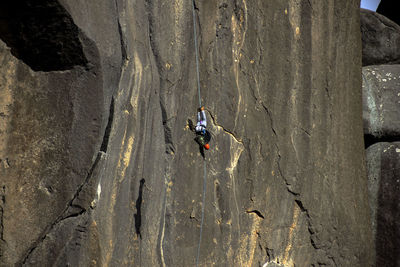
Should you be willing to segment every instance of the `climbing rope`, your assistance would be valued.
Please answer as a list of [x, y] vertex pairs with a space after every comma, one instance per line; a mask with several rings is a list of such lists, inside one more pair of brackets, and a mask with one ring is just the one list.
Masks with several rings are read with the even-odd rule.
[[199, 103], [199, 107], [201, 107], [202, 106], [201, 101], [200, 82], [199, 65], [198, 46], [197, 40], [196, 23], [195, 5], [194, 1], [196, 0], [192, 0], [193, 21], [194, 40], [195, 51], [196, 63], [197, 82], [198, 91]]
[[[201, 98], [200, 82], [199, 65], [198, 45], [197, 41], [196, 22], [195, 4], [195, 0], [192, 0], [193, 23], [194, 41], [195, 51], [196, 63], [197, 85], [198, 89], [199, 107], [202, 107]], [[200, 265], [199, 264], [199, 261], [201, 244], [203, 228], [204, 221], [205, 205], [206, 187], [207, 175], [206, 162], [204, 158], [203, 171], [204, 169], [203, 184], [202, 205], [202, 212], [200, 228], [199, 240], [198, 244], [196, 260], [196, 266]]]
[[200, 230], [198, 247], [197, 252], [196, 262], [196, 266], [198, 266], [199, 261], [200, 251], [202, 236], [203, 229], [205, 204], [206, 186], [207, 175], [206, 168], [206, 162], [204, 159], [204, 172], [203, 185], [203, 189], [202, 206], [202, 210], [201, 223]]

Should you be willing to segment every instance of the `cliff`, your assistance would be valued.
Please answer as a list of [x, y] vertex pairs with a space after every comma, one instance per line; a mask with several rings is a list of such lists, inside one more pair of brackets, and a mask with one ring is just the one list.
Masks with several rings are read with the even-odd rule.
[[[188, 126], [188, 120], [195, 121], [198, 102], [191, 1], [117, 1], [45, 0], [38, 4], [20, 0], [13, 4], [3, 4], [0, 13], [0, 59], [1, 139], [0, 265], [5, 266], [185, 266], [195, 266], [203, 206], [204, 217], [199, 266], [321, 266], [370, 266], [374, 261], [364, 156], [361, 85], [361, 48], [359, 1], [236, 0], [196, 1], [196, 14], [199, 43], [201, 94], [212, 138], [210, 149], [203, 158]], [[205, 202], [202, 203], [204, 173], [206, 178]]]

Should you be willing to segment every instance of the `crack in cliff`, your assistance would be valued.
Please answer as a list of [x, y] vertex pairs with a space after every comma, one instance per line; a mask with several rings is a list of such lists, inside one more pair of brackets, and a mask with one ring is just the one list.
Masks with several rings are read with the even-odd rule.
[[165, 152], [168, 154], [174, 154], [175, 152], [175, 147], [173, 141], [172, 134], [172, 130], [170, 126], [169, 127], [170, 120], [173, 118], [168, 118], [168, 117], [164, 101], [164, 100], [161, 93], [160, 96], [160, 102], [159, 100], [161, 110], [162, 118], [162, 122], [164, 134], [165, 148]]
[[286, 186], [287, 191], [293, 195], [295, 196], [299, 196], [300, 194], [294, 191], [290, 188], [291, 186], [287, 179], [283, 173], [282, 169], [280, 165], [281, 156], [279, 150], [279, 148], [277, 144], [275, 144], [275, 146], [277, 150], [277, 154], [278, 158], [277, 161], [277, 165], [278, 171], [284, 182]]
[[209, 109], [206, 109], [208, 112], [211, 118], [214, 125], [221, 128], [224, 132], [232, 137], [236, 142], [242, 144], [243, 146], [243, 140], [242, 142], [241, 138], [236, 137], [236, 135], [234, 133], [223, 126], [217, 123], [216, 119], [215, 118]]
[[246, 210], [246, 213], [250, 214], [254, 214], [258, 216], [259, 218], [264, 219], [265, 219], [264, 215], [258, 210]]
[[[99, 151], [96, 158], [89, 171], [85, 179], [81, 185], [79, 185], [71, 200], [68, 203], [66, 207], [56, 219], [54, 222], [47, 226], [43, 232], [40, 236], [32, 245], [27, 251], [26, 254], [21, 261], [16, 265], [24, 265], [28, 259], [39, 245], [45, 240], [47, 236], [54, 228], [58, 224], [65, 219], [73, 217], [77, 217], [85, 213], [88, 210], [78, 205], [73, 204], [73, 201], [76, 199], [83, 188], [89, 181], [97, 165], [101, 158], [103, 152]], [[80, 211], [65, 215], [70, 208], [76, 208], [80, 209]]]
[[[312, 221], [310, 214], [308, 210], [300, 199], [298, 194], [297, 198], [295, 198], [295, 202], [297, 206], [298, 206], [300, 210], [305, 216], [306, 221], [307, 225], [307, 229], [309, 233], [310, 237], [310, 242], [313, 248], [317, 251], [322, 251], [325, 255], [324, 259], [325, 258], [327, 258], [333, 263], [332, 266], [338, 266], [334, 258], [328, 251], [326, 248], [324, 248], [317, 244], [316, 237], [317, 239], [316, 234], [313, 226]], [[317, 266], [321, 266], [330, 265], [320, 261], [316, 262], [320, 265]], [[311, 265], [314, 266], [314, 264]]]
[[[311, 221], [311, 217], [308, 211], [304, 206], [301, 200], [297, 198], [296, 200], [295, 198], [295, 202], [300, 209], [303, 214], [305, 214], [306, 219], [308, 228], [308, 231], [310, 235], [310, 242], [314, 249], [319, 250], [321, 249], [317, 244], [315, 240], [315, 232], [313, 229], [312, 223]], [[327, 255], [328, 253], [324, 250]]]
[[114, 110], [115, 106], [114, 101], [114, 97], [112, 97], [109, 109], [109, 114], [108, 121], [103, 138], [102, 144], [100, 150], [101, 151], [105, 153], [107, 152], [108, 144], [110, 136], [111, 130], [112, 125], [114, 116]]
[[118, 18], [118, 30], [120, 37], [121, 49], [122, 65], [126, 64], [124, 63], [128, 61], [129, 61], [127, 54], [127, 47], [123, 33], [120, 21]]
[[268, 116], [270, 121], [271, 129], [276, 139], [278, 139], [278, 138], [277, 134], [275, 130], [273, 121], [272, 116], [268, 108], [263, 102], [264, 101], [260, 101], [261, 104], [266, 112]]
[[279, 142], [277, 133], [275, 129], [274, 124], [271, 113], [270, 112], [268, 108], [263, 102], [264, 101], [259, 101], [266, 112], [267, 116], [269, 117], [271, 130], [272, 131], [274, 136], [275, 136], [276, 141], [274, 145], [275, 145], [277, 155], [277, 159], [276, 162], [278, 171], [281, 177], [285, 184], [287, 191], [291, 194], [298, 197], [299, 193], [295, 192], [290, 188], [291, 184], [289, 183], [287, 179], [283, 173], [282, 169], [280, 165], [281, 157], [280, 151], [278, 143]]
[[156, 43], [154, 39], [154, 24], [152, 6], [152, 1], [148, 0], [145, 0], [145, 4], [147, 13], [148, 23], [148, 32], [150, 49], [151, 49], [154, 59], [158, 69], [161, 70], [162, 70], [162, 65], [159, 59], [159, 54], [156, 47]]
[[68, 208], [68, 210], [67, 211], [71, 209], [70, 213], [62, 217], [62, 218], [59, 222], [64, 220], [70, 218], [78, 217], [83, 214], [87, 211], [87, 209], [79, 205], [75, 204], [71, 204]]
[[122, 60], [121, 62], [121, 66], [124, 66], [129, 60], [127, 53], [127, 47], [125, 35], [124, 36], [123, 32], [120, 19], [121, 16], [120, 15], [119, 9], [118, 0], [115, 0], [115, 6], [118, 16], [117, 20], [118, 30], [120, 40], [121, 52], [121, 56]]
[[[157, 248], [159, 251], [158, 257], [159, 256], [160, 265], [164, 267], [166, 266], [164, 254], [164, 250], [163, 246], [166, 222], [167, 202], [168, 201], [167, 197], [170, 173], [170, 165], [171, 157], [166, 156], [165, 159], [165, 172], [163, 178], [163, 188], [164, 186], [163, 195], [162, 211], [157, 241]], [[155, 39], [154, 22], [153, 6], [153, 2], [149, 0], [145, 0], [145, 7], [147, 15], [148, 22], [148, 26], [149, 46], [157, 69], [161, 71], [164, 69], [161, 63], [160, 58]], [[169, 148], [169, 142], [172, 141], [171, 136], [171, 132], [167, 124], [168, 120], [163, 98], [163, 94], [160, 90], [159, 95], [159, 102], [161, 111], [165, 145], [166, 145], [166, 153], [173, 157], [173, 154], [168, 152], [173, 150], [173, 146]], [[162, 77], [161, 79], [162, 74], [160, 72], [159, 75], [160, 85]]]
[[[5, 242], [4, 237], [4, 212], [5, 196], [6, 186], [2, 186], [0, 193], [0, 241], [1, 241]], [[1, 252], [1, 247], [0, 250]], [[1, 253], [0, 256], [1, 258]]]
[[[332, 256], [329, 255], [327, 251], [319, 246], [318, 245], [315, 240], [315, 232], [313, 229], [312, 223], [311, 221], [311, 217], [308, 211], [304, 206], [301, 200], [299, 199], [295, 199], [295, 202], [305, 216], [307, 224], [309, 235], [310, 233], [310, 242], [312, 246], [315, 250], [320, 250], [324, 251], [325, 255], [333, 261], [334, 265], [337, 266], [335, 261]], [[322, 265], [326, 265], [327, 264], [318, 262], [318, 264]]]
[[143, 200], [143, 188], [145, 183], [145, 179], [143, 177], [140, 181], [138, 196], [137, 200], [136, 201], [136, 214], [134, 214], [135, 224], [135, 228], [137, 236], [139, 236], [141, 240], [142, 239], [141, 230], [141, 218], [142, 220], [141, 208]]
[[[172, 118], [168, 118], [168, 115], [164, 97], [166, 92], [159, 92], [159, 102], [161, 110], [162, 120], [163, 129], [164, 133], [165, 150], [166, 154], [174, 155], [175, 151], [175, 146], [173, 142], [172, 134], [172, 130], [169, 123]], [[164, 70], [160, 59], [159, 53], [154, 38], [154, 26], [152, 6], [152, 1], [146, 0], [145, 3], [147, 11], [148, 16], [148, 31], [150, 48], [151, 50], [158, 70]], [[160, 73], [160, 84], [162, 84], [162, 76]], [[168, 81], [174, 85], [174, 83], [166, 79]]]

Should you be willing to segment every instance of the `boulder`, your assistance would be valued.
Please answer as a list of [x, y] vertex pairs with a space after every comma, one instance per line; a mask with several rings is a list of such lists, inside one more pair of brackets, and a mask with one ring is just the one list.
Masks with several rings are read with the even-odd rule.
[[361, 9], [361, 22], [362, 44], [362, 62], [363, 66], [383, 64], [393, 64], [400, 63], [400, 26], [384, 16], [372, 11], [364, 9]]
[[395, 140], [400, 140], [400, 65], [380, 65], [378, 66], [371, 66], [363, 67], [362, 71], [363, 83], [363, 110], [364, 132], [367, 146], [380, 140], [392, 141]]
[[376, 266], [400, 266], [400, 203], [399, 199], [400, 191], [400, 142], [395, 142], [391, 143], [377, 143], [371, 146], [367, 150], [367, 166], [368, 176], [369, 200], [371, 209], [373, 230], [376, 249]]
[[[202, 104], [206, 107], [207, 129], [212, 135], [211, 149], [202, 154], [187, 121], [195, 119], [199, 102], [193, 32], [192, 2], [187, 0], [165, 1], [121, 1], [53, 0], [39, 1], [45, 7], [36, 8], [36, 1], [18, 0], [19, 10], [0, 3], [1, 19], [12, 20], [0, 25], [7, 36], [0, 36], [0, 94], [1, 100], [0, 185], [0, 266], [194, 266], [198, 257], [199, 266], [261, 266], [267, 262], [272, 266], [371, 266], [374, 261], [363, 142], [361, 82], [361, 42], [358, 0], [315, 1], [273, 0], [238, 1], [234, 0], [196, 1], [195, 15], [199, 48], [199, 66]], [[26, 49], [25, 44], [35, 51], [34, 61], [16, 52]], [[30, 33], [23, 39], [14, 29], [37, 32], [42, 38]], [[37, 63], [39, 58], [61, 53], [59, 58]], [[19, 17], [15, 10], [25, 14]]]

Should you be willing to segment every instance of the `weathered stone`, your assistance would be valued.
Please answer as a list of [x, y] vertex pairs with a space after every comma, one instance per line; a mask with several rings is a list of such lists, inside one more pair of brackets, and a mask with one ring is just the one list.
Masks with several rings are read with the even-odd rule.
[[394, 142], [392, 143], [377, 143], [371, 146], [367, 150], [367, 163], [369, 195], [372, 218], [373, 231], [376, 249], [376, 266], [400, 266], [400, 204], [399, 200], [400, 190], [400, 142]]
[[[267, 262], [288, 266], [370, 266], [374, 262], [365, 173], [362, 122], [359, 0], [317, 1], [271, 0], [241, 1], [231, 0], [197, 1], [196, 10], [200, 51], [200, 69], [202, 100], [207, 109], [208, 129], [212, 134], [211, 148], [203, 159], [186, 121], [195, 118], [198, 101], [196, 80], [191, 1], [103, 1], [63, 0], [59, 2], [76, 27], [86, 63], [62, 71], [36, 72], [17, 59], [2, 42], [0, 76], [5, 87], [1, 87], [2, 107], [4, 111], [1, 154], [3, 161], [0, 183], [5, 201], [1, 203], [2, 219], [1, 264], [35, 266], [68, 264], [86, 266], [194, 266], [198, 247], [202, 206], [205, 210], [199, 262], [200, 266], [261, 266]], [[204, 167], [206, 163], [206, 202], [202, 203]], [[27, 138], [27, 129], [40, 133]], [[52, 139], [42, 147], [42, 138]], [[42, 183], [49, 193], [43, 192]], [[30, 97], [35, 92], [39, 97]]]
[[362, 60], [363, 66], [383, 64], [393, 64], [400, 63], [400, 26], [384, 16], [372, 11], [364, 9], [361, 9], [361, 21], [362, 43]]
[[[90, 177], [90, 171], [100, 148], [109, 109], [105, 105], [105, 94], [110, 89], [106, 88], [108, 74], [102, 72], [109, 69], [101, 64], [98, 50], [95, 44], [87, 35], [69, 23], [73, 23], [71, 16], [57, 1], [40, 1], [39, 14], [30, 14], [35, 8], [28, 8], [29, 4], [22, 4], [20, 0], [21, 6], [20, 11], [25, 17], [17, 16], [10, 23], [19, 27], [8, 29], [2, 29], [2, 35], [5, 31], [8, 36], [1, 40], [19, 40], [19, 33], [13, 29], [39, 29], [42, 37], [34, 41], [26, 39], [28, 47], [35, 55], [32, 60], [22, 55], [28, 52], [18, 53], [20, 60], [13, 56], [13, 50], [21, 51], [22, 47], [16, 47], [14, 41], [8, 42], [9, 48], [0, 40], [1, 130], [0, 135], [1, 144], [0, 153], [1, 165], [0, 180], [3, 191], [3, 197], [1, 225], [1, 237], [4, 242], [0, 242], [1, 266], [22, 265], [50, 232], [67, 217], [77, 216], [89, 207], [72, 206], [80, 190]], [[88, 64], [71, 60], [70, 50], [78, 49], [74, 53], [79, 53], [79, 46]], [[62, 45], [69, 46], [68, 41], [78, 41], [78, 46], [64, 47], [67, 54], [56, 58], [58, 46]], [[50, 18], [55, 14], [49, 13], [42, 14], [42, 10], [62, 10], [62, 17]], [[1, 4], [2, 20], [7, 11], [14, 12], [6, 3]], [[46, 27], [42, 22], [50, 20], [59, 23], [56, 27]], [[6, 23], [2, 23], [2, 27], [8, 27]], [[75, 31], [72, 35], [70, 27]], [[59, 22], [60, 18], [66, 23]]]
[[21, 0], [16, 0], [2, 3], [0, 11], [0, 37], [11, 49], [12, 54], [26, 63], [35, 71], [49, 71], [70, 69], [77, 65], [85, 65], [87, 61], [82, 50], [82, 46], [79, 40], [79, 31], [66, 10], [55, 0], [43, 0], [36, 2]]
[[385, 16], [395, 22], [399, 25], [400, 25], [400, 19], [399, 6], [399, 2], [396, 0], [381, 0], [376, 11], [381, 14]]
[[363, 67], [362, 73], [363, 81], [363, 110], [364, 132], [367, 146], [380, 140], [393, 141], [400, 140], [400, 65], [382, 65], [378, 66], [373, 66]]

